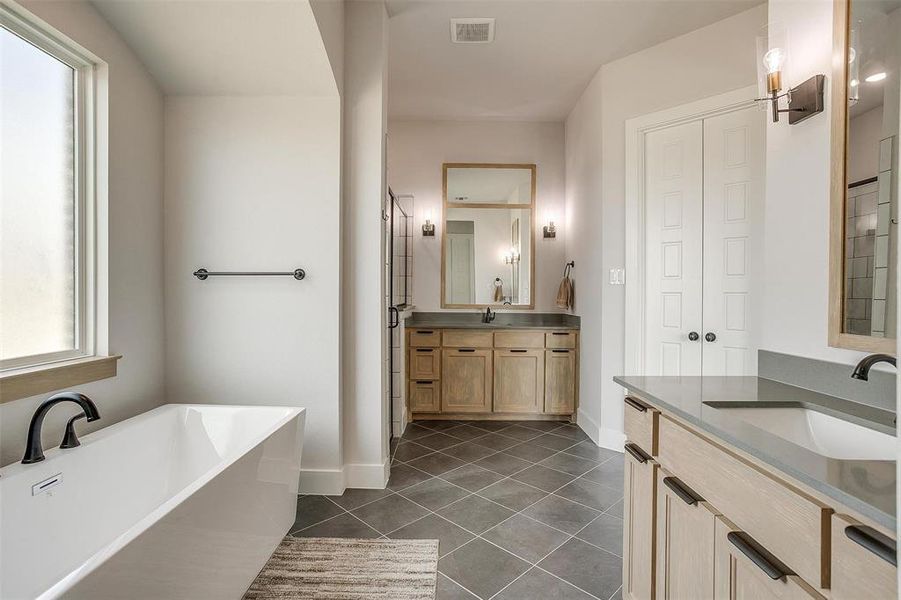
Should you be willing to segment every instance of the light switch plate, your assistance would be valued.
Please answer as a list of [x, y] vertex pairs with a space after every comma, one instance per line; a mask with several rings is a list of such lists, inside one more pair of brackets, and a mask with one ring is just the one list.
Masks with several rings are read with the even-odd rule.
[[612, 285], [625, 285], [625, 270], [621, 268], [611, 268], [609, 271], [609, 283]]

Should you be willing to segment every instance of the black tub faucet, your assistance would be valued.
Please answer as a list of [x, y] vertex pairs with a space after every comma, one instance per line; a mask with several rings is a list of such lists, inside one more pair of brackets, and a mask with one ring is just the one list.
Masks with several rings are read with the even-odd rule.
[[[52, 396], [43, 402], [34, 413], [29, 426], [27, 437], [25, 454], [21, 462], [26, 465], [44, 460], [44, 455], [41, 442], [41, 431], [44, 418], [51, 408], [55, 405], [64, 402], [72, 402], [78, 404], [83, 410], [87, 421], [92, 422], [101, 418], [96, 406], [92, 400], [83, 394], [72, 392], [63, 392]], [[71, 426], [75, 418], [68, 422]]]
[[896, 357], [886, 354], [873, 354], [862, 359], [857, 365], [851, 375], [852, 378], [864, 381], [868, 381], [869, 370], [876, 364], [880, 362], [885, 362], [891, 364], [892, 366], [896, 366]]

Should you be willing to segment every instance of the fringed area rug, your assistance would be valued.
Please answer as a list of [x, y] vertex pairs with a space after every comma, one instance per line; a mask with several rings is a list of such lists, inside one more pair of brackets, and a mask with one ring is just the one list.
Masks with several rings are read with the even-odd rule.
[[303, 599], [348, 600], [434, 600], [437, 580], [438, 540], [405, 540], [318, 538], [300, 538], [286, 537], [275, 551], [245, 594], [244, 600], [299, 600]]

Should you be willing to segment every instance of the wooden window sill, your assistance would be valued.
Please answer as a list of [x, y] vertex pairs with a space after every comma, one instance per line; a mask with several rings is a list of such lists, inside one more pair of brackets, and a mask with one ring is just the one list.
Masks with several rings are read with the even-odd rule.
[[0, 374], [0, 404], [36, 395], [116, 376], [117, 372], [117, 361], [121, 358], [120, 354], [111, 356], [96, 356], [49, 364], [12, 370]]

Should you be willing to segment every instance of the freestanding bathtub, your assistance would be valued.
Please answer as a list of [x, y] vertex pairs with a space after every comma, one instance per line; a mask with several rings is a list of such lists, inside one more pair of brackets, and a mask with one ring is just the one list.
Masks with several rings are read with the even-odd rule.
[[165, 405], [85, 436], [77, 449], [46, 451], [46, 461], [29, 465], [16, 464], [0, 469], [0, 597], [4, 600], [67, 598], [96, 600], [239, 599], [295, 520], [305, 410], [296, 407]]

